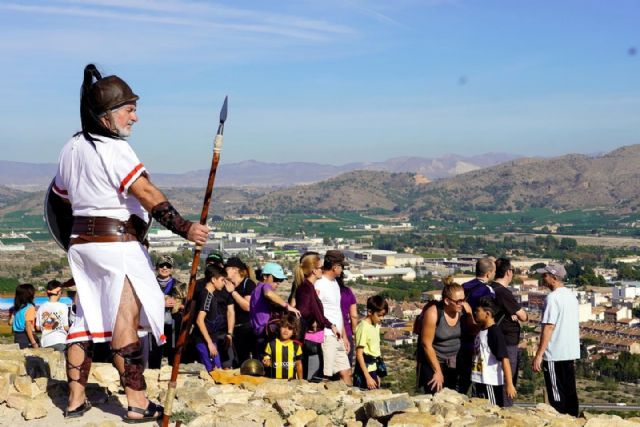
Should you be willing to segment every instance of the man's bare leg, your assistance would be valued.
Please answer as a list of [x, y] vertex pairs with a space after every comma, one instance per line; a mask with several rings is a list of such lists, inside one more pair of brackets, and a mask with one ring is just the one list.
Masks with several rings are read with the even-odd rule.
[[[130, 283], [129, 279], [126, 276], [119, 306], [111, 345], [113, 349], [121, 349], [128, 345], [139, 342], [137, 332], [139, 323], [141, 304]], [[149, 402], [143, 390], [134, 390], [125, 386], [125, 392], [129, 406], [143, 409], [147, 408]], [[119, 355], [114, 355], [114, 364], [120, 373], [124, 373], [124, 359]], [[128, 412], [129, 418], [139, 418], [143, 415], [133, 412]]]
[[[69, 379], [68, 384], [70, 393], [69, 394], [67, 410], [72, 411], [76, 409], [86, 401], [85, 385], [80, 382], [81, 374], [81, 367], [88, 356], [86, 352], [90, 350], [83, 348], [83, 343], [74, 343], [67, 346], [67, 374]], [[90, 363], [88, 368], [90, 370]]]

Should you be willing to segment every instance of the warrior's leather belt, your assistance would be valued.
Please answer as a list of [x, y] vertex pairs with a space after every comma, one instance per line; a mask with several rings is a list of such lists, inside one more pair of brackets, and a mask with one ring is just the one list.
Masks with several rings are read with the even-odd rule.
[[73, 218], [72, 235], [78, 236], [71, 239], [70, 245], [86, 243], [99, 243], [120, 242], [139, 241], [140, 227], [144, 228], [144, 221], [140, 219], [136, 216], [132, 215], [127, 221], [121, 221], [116, 219], [105, 217], [81, 217], [77, 216]]

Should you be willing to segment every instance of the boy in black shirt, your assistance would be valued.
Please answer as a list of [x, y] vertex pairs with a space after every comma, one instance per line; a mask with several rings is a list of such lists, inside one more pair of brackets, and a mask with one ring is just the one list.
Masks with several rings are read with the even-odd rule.
[[197, 351], [201, 361], [209, 373], [216, 368], [229, 368], [233, 365], [234, 355], [232, 341], [232, 335], [235, 319], [233, 300], [229, 293], [225, 290], [226, 273], [224, 269], [216, 265], [208, 265], [205, 271], [205, 277], [206, 283], [198, 299], [199, 305], [194, 334]]

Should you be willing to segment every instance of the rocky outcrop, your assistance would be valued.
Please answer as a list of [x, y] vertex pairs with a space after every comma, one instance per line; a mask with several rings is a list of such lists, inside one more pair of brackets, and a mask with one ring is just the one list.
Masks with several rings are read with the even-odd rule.
[[[551, 406], [542, 404], [530, 409], [518, 408], [502, 409], [489, 404], [486, 400], [467, 397], [446, 389], [434, 396], [395, 394], [388, 390], [364, 391], [348, 387], [339, 382], [323, 383], [311, 383], [304, 381], [283, 381], [242, 376], [236, 371], [219, 371], [213, 380], [198, 364], [182, 365], [172, 412], [191, 427], [220, 426], [250, 426], [273, 427], [287, 425], [296, 427], [355, 426], [392, 426], [396, 427], [439, 426], [527, 427], [532, 426], [640, 426], [639, 419], [624, 420], [610, 415], [587, 416], [578, 419], [557, 413]], [[42, 419], [42, 425], [57, 425], [47, 420], [55, 415], [59, 421], [61, 408], [65, 407], [67, 392], [62, 354], [46, 349], [21, 351], [14, 345], [0, 345], [0, 416], [10, 419], [37, 420]], [[88, 398], [99, 409], [103, 405], [126, 404], [116, 370], [108, 364], [94, 364], [87, 389]], [[165, 367], [159, 370], [147, 370], [145, 374], [150, 398], [164, 401], [171, 368]], [[87, 419], [84, 425], [121, 425], [116, 421], [92, 420]]]

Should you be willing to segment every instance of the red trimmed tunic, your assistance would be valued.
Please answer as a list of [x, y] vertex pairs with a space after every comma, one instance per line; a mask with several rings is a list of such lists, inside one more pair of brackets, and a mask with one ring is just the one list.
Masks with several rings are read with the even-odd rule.
[[[149, 256], [145, 248], [138, 242], [118, 242], [114, 243], [89, 243], [70, 246], [68, 257], [78, 293], [76, 320], [70, 329], [67, 338], [67, 343], [91, 340], [98, 342], [111, 341], [125, 276], [129, 280], [142, 305], [139, 329], [152, 332], [159, 343], [164, 343], [164, 297], [158, 286]], [[58, 171], [52, 188], [55, 193], [70, 201], [74, 216], [103, 216], [125, 221], [132, 215], [136, 215], [148, 222], [148, 214], [136, 197], [127, 194], [131, 185], [146, 170], [126, 140], [96, 136], [95, 142], [91, 143], [80, 134], [73, 137], [63, 148], [60, 155]]]

